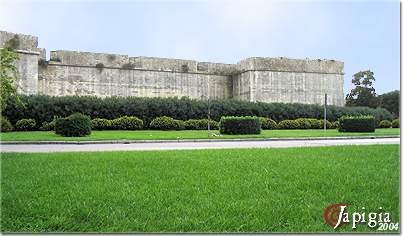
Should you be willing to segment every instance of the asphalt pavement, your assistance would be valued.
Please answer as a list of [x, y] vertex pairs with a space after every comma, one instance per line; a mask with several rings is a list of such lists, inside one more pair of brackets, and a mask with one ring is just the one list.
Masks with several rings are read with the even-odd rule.
[[361, 139], [321, 140], [286, 140], [240, 141], [200, 142], [169, 142], [147, 143], [116, 143], [82, 144], [1, 144], [0, 147], [1, 152], [66, 152], [89, 151], [93, 152], [100, 151], [130, 151], [153, 150], [169, 150], [204, 149], [242, 148], [276, 148], [299, 147], [337, 146], [340, 145], [360, 145], [383, 144], [400, 144], [400, 138], [376, 138], [372, 139], [360, 138]]

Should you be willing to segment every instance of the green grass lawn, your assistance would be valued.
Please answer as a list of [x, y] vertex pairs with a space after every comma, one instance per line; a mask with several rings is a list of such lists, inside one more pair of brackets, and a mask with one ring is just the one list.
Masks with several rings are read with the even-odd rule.
[[1, 154], [2, 232], [335, 232], [378, 231], [361, 224], [353, 231], [350, 224], [336, 230], [326, 225], [323, 216], [326, 206], [338, 203], [349, 203], [351, 212], [365, 207], [366, 211], [376, 211], [380, 207], [391, 214], [391, 222], [399, 222], [400, 170], [399, 145], [372, 145], [368, 146], [349, 146], [275, 149], [239, 149], [209, 150], [119, 152], [71, 153], [47, 153], [37, 154], [5, 153]]
[[[60, 141], [69, 140], [73, 141], [96, 140], [164, 140], [187, 139], [208, 139], [208, 132], [204, 130], [168, 131], [143, 130], [141, 131], [126, 131], [118, 130], [116, 131], [93, 131], [90, 136], [82, 137], [63, 137], [55, 134], [54, 132], [48, 131], [17, 132], [1, 133], [0, 137], [2, 141], [53, 141], [51, 140]], [[353, 133], [339, 132], [333, 129], [325, 132], [322, 130], [263, 130], [260, 135], [229, 135], [215, 136], [210, 138], [217, 139], [246, 138], [274, 138], [297, 137], [324, 137], [347, 136], [372, 136], [395, 135], [400, 135], [400, 128], [387, 128], [385, 129], [378, 129], [373, 133]], [[216, 134], [220, 134], [217, 130], [212, 132]]]

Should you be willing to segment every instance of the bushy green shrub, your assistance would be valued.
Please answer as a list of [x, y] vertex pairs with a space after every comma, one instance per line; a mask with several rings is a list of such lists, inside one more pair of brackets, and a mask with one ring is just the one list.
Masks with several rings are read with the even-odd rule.
[[342, 132], [374, 132], [375, 130], [375, 120], [373, 116], [344, 116], [339, 119], [339, 131]]
[[9, 132], [13, 130], [13, 127], [11, 123], [6, 117], [2, 116], [0, 116], [1, 124], [0, 128], [0, 132]]
[[311, 123], [311, 129], [322, 129], [323, 127], [323, 119], [310, 119]]
[[388, 120], [381, 120], [383, 121], [379, 122], [378, 127], [381, 128], [391, 128], [392, 124], [392, 122]]
[[125, 116], [112, 120], [112, 124], [114, 128], [114, 129], [123, 130], [138, 130], [143, 129], [143, 121], [136, 117], [132, 116]]
[[[52, 120], [54, 116], [65, 117], [75, 112], [80, 112], [94, 118], [103, 118], [111, 120], [123, 116], [135, 116], [143, 120], [145, 125], [148, 126], [153, 118], [163, 116], [168, 116], [178, 120], [202, 119], [208, 116], [208, 101], [197, 100], [186, 98], [155, 98], [133, 97], [114, 97], [100, 98], [92, 96], [69, 96], [55, 97], [40, 95], [32, 95], [28, 96], [21, 96], [21, 100], [26, 106], [19, 106], [17, 102], [13, 99], [9, 99], [3, 115], [7, 117], [13, 125], [18, 120], [28, 117], [35, 119], [39, 124]], [[323, 119], [323, 106], [318, 105], [273, 103], [254, 102], [231, 100], [211, 100], [211, 116], [212, 120], [219, 121], [221, 116], [250, 116], [269, 117], [277, 122], [284, 120], [289, 120], [306, 117], [318, 119]], [[328, 106], [327, 117], [328, 121], [337, 121], [341, 116], [348, 115], [354, 116], [363, 115], [373, 115], [378, 123], [381, 120], [393, 120], [392, 114], [383, 108], [373, 109], [365, 107], [346, 107]]]
[[49, 122], [45, 121], [44, 123], [43, 121], [41, 128], [40, 126], [40, 130], [45, 131], [49, 131], [54, 130], [55, 124], [55, 122]]
[[221, 117], [220, 121], [219, 128], [221, 134], [260, 134], [261, 132], [261, 122], [259, 118], [260, 117], [252, 116], [237, 117], [231, 116], [223, 116], [225, 117]]
[[261, 122], [261, 128], [265, 130], [272, 130], [277, 128], [277, 122], [276, 122], [272, 119], [264, 117], [259, 117], [259, 118]]
[[331, 123], [330, 129], [338, 129], [339, 127], [339, 122], [337, 121], [335, 121]]
[[80, 113], [75, 113], [65, 118], [59, 118], [56, 120], [55, 129], [55, 133], [60, 135], [63, 136], [71, 137], [71, 136], [75, 137], [79, 137], [84, 136], [91, 134], [91, 119], [87, 116]]
[[280, 129], [299, 129], [300, 125], [299, 122], [298, 122], [294, 120], [284, 120], [280, 122], [279, 122], [277, 126], [279, 130]]
[[[332, 123], [330, 121], [326, 120], [326, 127], [327, 129], [331, 129], [332, 125]], [[320, 129], [324, 129], [324, 120], [322, 119], [323, 120], [318, 120], [320, 125]]]
[[50, 122], [44, 121], [39, 129], [45, 131], [47, 131], [54, 130], [55, 126], [51, 124], [53, 122]]
[[96, 118], [91, 120], [91, 128], [94, 130], [109, 130], [114, 128], [111, 120], [106, 119], [102, 118]]
[[395, 128], [399, 128], [400, 126], [400, 120], [398, 119], [394, 119], [392, 122], [392, 127]]
[[36, 126], [36, 123], [34, 119], [22, 119], [17, 121], [15, 126], [17, 130], [22, 131], [30, 131], [35, 130]]
[[55, 126], [56, 120], [60, 117], [54, 117], [52, 121], [50, 122], [45, 121], [43, 122], [41, 128], [40, 126], [40, 130], [47, 131], [53, 131], [55, 130]]
[[178, 128], [177, 130], [184, 130], [185, 128], [185, 122], [182, 120], [176, 120]]
[[320, 129], [321, 127], [321, 121], [317, 119], [309, 118], [300, 118], [295, 120], [295, 122], [297, 122], [299, 126], [298, 129]]
[[160, 117], [158, 117], [152, 120], [150, 124], [150, 129], [161, 130], [181, 130], [185, 129], [185, 125], [183, 121], [174, 119], [170, 117], [164, 116]]
[[[185, 128], [185, 129], [190, 130], [207, 130], [208, 128], [209, 120], [207, 119], [191, 119], [184, 122]], [[210, 121], [210, 129], [212, 130], [216, 130], [220, 127], [219, 126], [218, 122], [211, 120]]]
[[299, 118], [294, 121], [298, 123], [298, 129], [311, 129], [311, 123], [309, 119], [305, 118]]

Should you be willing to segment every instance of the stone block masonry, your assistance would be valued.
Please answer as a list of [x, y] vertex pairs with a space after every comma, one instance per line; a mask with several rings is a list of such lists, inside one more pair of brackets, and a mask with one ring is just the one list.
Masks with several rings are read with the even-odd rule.
[[195, 99], [233, 99], [257, 102], [272, 102], [318, 104], [324, 104], [324, 94], [328, 93], [328, 104], [344, 106], [343, 79], [344, 63], [332, 60], [318, 60], [256, 57], [244, 59], [236, 64], [229, 64], [202, 62], [191, 60], [145, 57], [131, 57], [124, 55], [59, 50], [50, 52], [50, 60], [46, 60], [45, 49], [38, 48], [38, 38], [33, 36], [0, 31], [0, 48], [13, 39], [18, 42], [17, 52], [20, 56], [17, 66], [19, 72], [18, 85], [19, 92], [23, 94], [41, 94], [54, 96], [75, 95], [92, 95], [100, 97], [119, 96], [158, 97], [187, 97]]

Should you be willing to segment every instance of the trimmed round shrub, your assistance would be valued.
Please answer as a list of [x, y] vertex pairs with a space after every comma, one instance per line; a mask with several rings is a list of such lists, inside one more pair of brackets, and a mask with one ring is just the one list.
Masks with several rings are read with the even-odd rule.
[[160, 130], [181, 130], [185, 129], [185, 124], [183, 121], [174, 119], [170, 117], [164, 116], [160, 117], [158, 117], [152, 120], [149, 126], [151, 128], [149, 129]]
[[375, 130], [375, 120], [374, 116], [344, 116], [339, 119], [339, 131], [342, 132], [374, 132]]
[[309, 119], [305, 118], [298, 118], [300, 119], [296, 119], [295, 122], [297, 122], [299, 127], [297, 128], [300, 129], [311, 129], [311, 123]]
[[400, 120], [398, 119], [394, 119], [392, 122], [392, 128], [399, 128], [400, 126]]
[[219, 129], [221, 134], [260, 134], [261, 132], [261, 122], [259, 118], [260, 117], [252, 116], [245, 116], [241, 117], [229, 116], [223, 116], [225, 117], [221, 117], [220, 122], [220, 129]]
[[261, 122], [261, 128], [265, 130], [272, 130], [277, 128], [277, 122], [276, 122], [272, 119], [264, 117], [259, 117], [259, 118]]
[[280, 129], [299, 129], [300, 125], [298, 124], [300, 123], [294, 120], [284, 120], [280, 122], [279, 122], [277, 126]]
[[15, 126], [17, 130], [22, 131], [30, 131], [35, 130], [36, 126], [36, 123], [34, 119], [22, 119], [17, 121]]
[[294, 120], [298, 123], [299, 127], [298, 129], [319, 129], [321, 128], [321, 124], [320, 120], [311, 118], [301, 118]]
[[90, 117], [87, 116], [80, 113], [75, 113], [65, 118], [59, 118], [56, 120], [55, 127], [55, 133], [61, 135], [61, 136], [74, 137], [80, 137], [85, 136], [91, 134], [91, 121]]
[[219, 124], [217, 121], [205, 119], [191, 119], [184, 122], [185, 129], [190, 130], [206, 130], [208, 129], [208, 125], [210, 122], [210, 129], [212, 130], [216, 130], [219, 128]]
[[0, 131], [3, 132], [9, 132], [13, 130], [13, 127], [10, 121], [5, 117], [4, 116], [0, 116], [1, 122]]
[[112, 124], [114, 128], [114, 129], [123, 130], [139, 130], [143, 129], [143, 121], [138, 118], [134, 116], [125, 116], [112, 120]]
[[113, 125], [111, 120], [100, 118], [96, 118], [92, 120], [91, 121], [91, 128], [94, 130], [106, 130], [113, 129]]
[[379, 123], [378, 127], [381, 128], [391, 128], [392, 124], [392, 122], [388, 120], [383, 120], [380, 122]]

